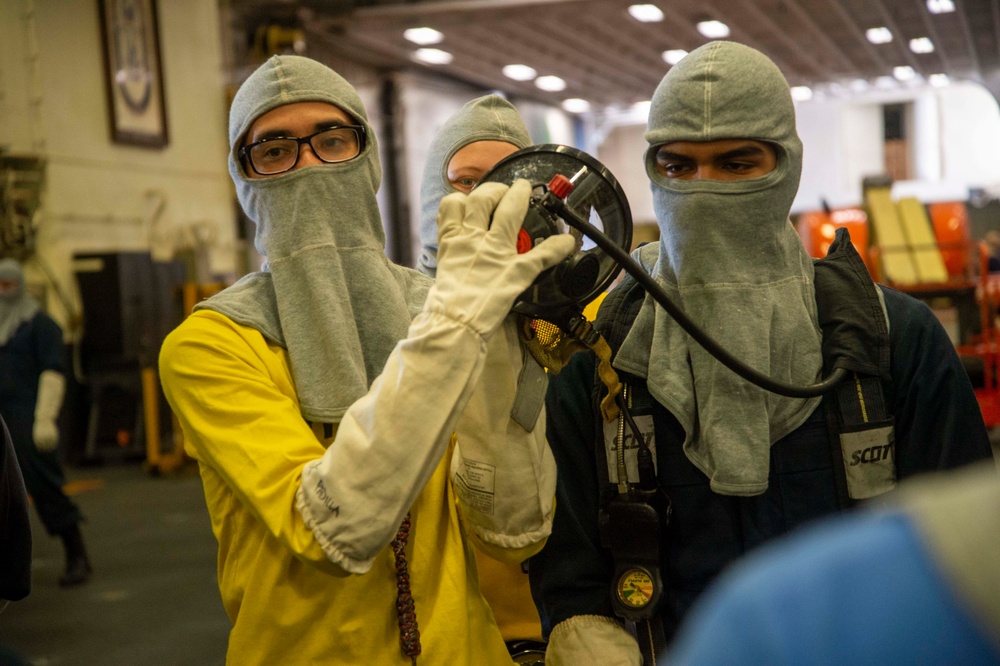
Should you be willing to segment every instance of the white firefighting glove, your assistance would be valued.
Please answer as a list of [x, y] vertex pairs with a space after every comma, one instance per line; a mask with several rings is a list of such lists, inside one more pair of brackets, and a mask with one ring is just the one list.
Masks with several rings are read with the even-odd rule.
[[[515, 298], [529, 286], [541, 271], [566, 257], [575, 247], [573, 237], [565, 233], [550, 237], [525, 254], [516, 254], [516, 239], [527, 210], [532, 187], [528, 181], [519, 178], [509, 189], [504, 184], [491, 182], [482, 184], [467, 196], [457, 193], [443, 197], [439, 211], [438, 272], [435, 285], [428, 294], [424, 311], [438, 313], [472, 328], [486, 339], [491, 335], [508, 314]], [[488, 213], [495, 208], [493, 226], [487, 230], [490, 218]]]
[[641, 666], [642, 658], [637, 641], [616, 620], [610, 617], [597, 615], [578, 615], [559, 623], [552, 629], [546, 652], [545, 666], [577, 666], [588, 664], [607, 666]]
[[59, 441], [59, 432], [56, 422], [62, 405], [65, 389], [65, 377], [59, 372], [52, 370], [45, 370], [40, 375], [34, 418], [33, 433], [33, 443], [38, 450], [48, 452], [56, 449]]
[[[515, 317], [509, 315], [489, 342], [483, 373], [456, 428], [457, 446], [451, 469], [453, 482], [467, 528], [485, 543], [507, 549], [521, 548], [538, 542], [550, 534], [556, 482], [556, 466], [545, 436], [545, 415], [541, 409], [547, 384], [547, 375], [521, 345]], [[536, 403], [534, 423], [520, 423], [512, 417], [512, 408], [519, 394]]]
[[350, 573], [360, 574], [369, 571], [376, 556], [395, 535], [401, 521], [440, 464], [458, 420], [483, 370], [487, 340], [508, 314], [515, 298], [544, 270], [567, 256], [576, 246], [570, 235], [551, 237], [526, 254], [517, 255], [515, 239], [526, 212], [531, 189], [526, 181], [508, 188], [501, 184], [485, 184], [468, 195], [456, 194], [444, 198], [438, 218], [441, 231], [437, 280], [428, 293], [424, 310], [412, 322], [407, 335], [396, 346], [367, 394], [348, 408], [325, 455], [304, 466], [296, 506], [329, 559]]

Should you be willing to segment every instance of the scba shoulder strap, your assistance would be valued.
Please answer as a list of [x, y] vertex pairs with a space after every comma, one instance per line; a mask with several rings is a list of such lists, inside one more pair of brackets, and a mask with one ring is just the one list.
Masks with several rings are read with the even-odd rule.
[[871, 278], [846, 229], [838, 229], [826, 257], [814, 262], [818, 319], [822, 334], [822, 346], [825, 375], [840, 367], [849, 371], [848, 375], [825, 400], [827, 421], [841, 506], [849, 506], [860, 500], [876, 496], [894, 488], [897, 476], [895, 457], [894, 422], [889, 399], [892, 389], [890, 368], [891, 358], [888, 317], [880, 291]]
[[[847, 507], [862, 499], [873, 497], [893, 489], [897, 478], [893, 416], [891, 408], [892, 383], [890, 369], [891, 355], [888, 318], [881, 292], [872, 279], [863, 261], [851, 242], [847, 229], [838, 229], [826, 257], [814, 261], [818, 323], [822, 332], [822, 352], [825, 376], [837, 368], [848, 370], [847, 377], [825, 398], [827, 424], [834, 463], [834, 472], [837, 478], [841, 506]], [[621, 284], [609, 294], [602, 305], [595, 324], [608, 342], [613, 354], [620, 348], [642, 305], [646, 291], [630, 276], [626, 275]], [[632, 382], [632, 396], [639, 396], [644, 390], [644, 383]], [[614, 448], [612, 443], [605, 443], [603, 453]], [[612, 471], [608, 482], [616, 483]]]
[[[882, 297], [844, 229], [839, 229], [826, 257], [814, 262], [818, 319], [823, 339], [824, 375], [839, 367], [850, 373], [824, 401], [841, 506], [891, 490], [896, 480], [893, 419], [887, 396], [891, 396], [890, 357], [888, 319]], [[602, 433], [595, 451], [598, 473], [607, 482], [599, 518], [602, 543], [614, 557], [614, 574], [610, 592], [616, 615], [635, 625], [637, 637], [650, 636], [651, 640], [639, 642], [647, 656], [661, 644], [663, 633], [656, 610], [664, 588], [659, 569], [659, 538], [669, 521], [670, 501], [656, 484], [655, 429], [653, 425], [650, 396], [642, 380], [626, 378], [617, 423], [606, 423], [595, 408], [596, 428]], [[608, 342], [613, 354], [619, 350], [643, 303], [646, 291], [628, 274], [602, 303], [595, 325]], [[606, 393], [595, 376], [593, 402], [597, 406]], [[644, 470], [652, 469], [652, 485], [643, 482]]]
[[[636, 637], [645, 663], [653, 663], [666, 652], [666, 638], [659, 610], [664, 588], [660, 564], [661, 541], [670, 517], [670, 501], [657, 482], [652, 398], [639, 378], [625, 378], [618, 400], [618, 417], [608, 422], [598, 408], [606, 398], [607, 390], [595, 375], [594, 405], [595, 426], [601, 434], [595, 451], [598, 473], [608, 484], [599, 512], [599, 530], [602, 544], [612, 555], [614, 566], [609, 592], [613, 610]], [[621, 345], [641, 306], [645, 292], [629, 275], [602, 303], [596, 324], [615, 353]]]
[[[670, 501], [657, 482], [655, 447], [652, 418], [652, 398], [645, 389], [644, 383], [638, 382], [639, 391], [626, 382], [617, 400], [619, 408], [617, 418], [607, 423], [595, 409], [596, 424], [602, 434], [597, 439], [605, 444], [595, 448], [598, 473], [608, 480], [610, 487], [603, 493], [598, 519], [601, 545], [612, 554], [613, 568], [609, 592], [613, 610], [635, 636], [643, 656], [643, 663], [654, 664], [666, 651], [667, 643], [660, 608], [665, 586], [661, 568], [661, 545], [671, 514]], [[595, 406], [601, 397], [595, 394]], [[596, 393], [607, 391], [601, 386]]]

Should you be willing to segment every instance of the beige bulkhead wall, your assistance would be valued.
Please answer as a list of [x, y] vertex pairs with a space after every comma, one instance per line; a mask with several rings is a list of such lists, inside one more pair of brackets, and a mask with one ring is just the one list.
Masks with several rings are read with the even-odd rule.
[[[47, 161], [47, 183], [39, 224], [38, 251], [64, 292], [79, 306], [72, 271], [72, 255], [84, 252], [150, 251], [156, 259], [168, 259], [191, 245], [193, 235], [202, 251], [202, 267], [215, 276], [237, 272], [241, 249], [235, 235], [235, 200], [226, 165], [227, 148], [222, 39], [218, 3], [199, 0], [172, 0], [157, 3], [169, 144], [162, 148], [147, 148], [111, 142], [98, 2], [60, 2], [9, 0], [0, 3], [0, 145], [10, 152], [42, 155]], [[65, 326], [66, 310], [57, 299], [48, 298], [50, 311]], [[38, 279], [38, 269], [28, 262], [29, 280]]]

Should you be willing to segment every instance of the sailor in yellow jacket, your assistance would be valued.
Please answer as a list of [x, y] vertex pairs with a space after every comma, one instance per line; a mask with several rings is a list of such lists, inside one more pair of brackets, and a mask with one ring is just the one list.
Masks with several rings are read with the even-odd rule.
[[477, 584], [471, 542], [498, 558], [521, 561], [541, 548], [551, 526], [556, 469], [544, 438], [544, 412], [526, 408], [519, 388], [540, 375], [522, 349], [507, 311], [536, 275], [574, 250], [571, 236], [552, 237], [527, 254], [517, 255], [514, 240], [527, 207], [530, 186], [487, 184], [469, 196], [455, 194], [442, 201], [437, 282], [387, 261], [375, 194], [380, 180], [377, 143], [355, 89], [332, 70], [307, 58], [279, 55], [263, 65], [239, 88], [230, 113], [230, 169], [243, 210], [258, 224], [255, 242], [267, 265], [201, 305], [164, 343], [159, 361], [164, 390], [183, 428], [187, 453], [198, 460], [219, 553], [219, 585], [232, 624], [228, 664], [510, 664], [510, 658]]

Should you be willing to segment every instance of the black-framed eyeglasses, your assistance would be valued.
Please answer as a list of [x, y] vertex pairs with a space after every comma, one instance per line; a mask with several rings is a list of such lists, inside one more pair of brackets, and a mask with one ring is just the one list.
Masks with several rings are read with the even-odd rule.
[[271, 138], [262, 140], [240, 148], [238, 152], [239, 157], [247, 162], [256, 174], [265, 176], [279, 174], [293, 169], [298, 161], [301, 144], [308, 143], [316, 157], [325, 163], [336, 163], [350, 160], [358, 156], [365, 147], [365, 128], [360, 125], [343, 125], [328, 128], [308, 136], [297, 138]]

